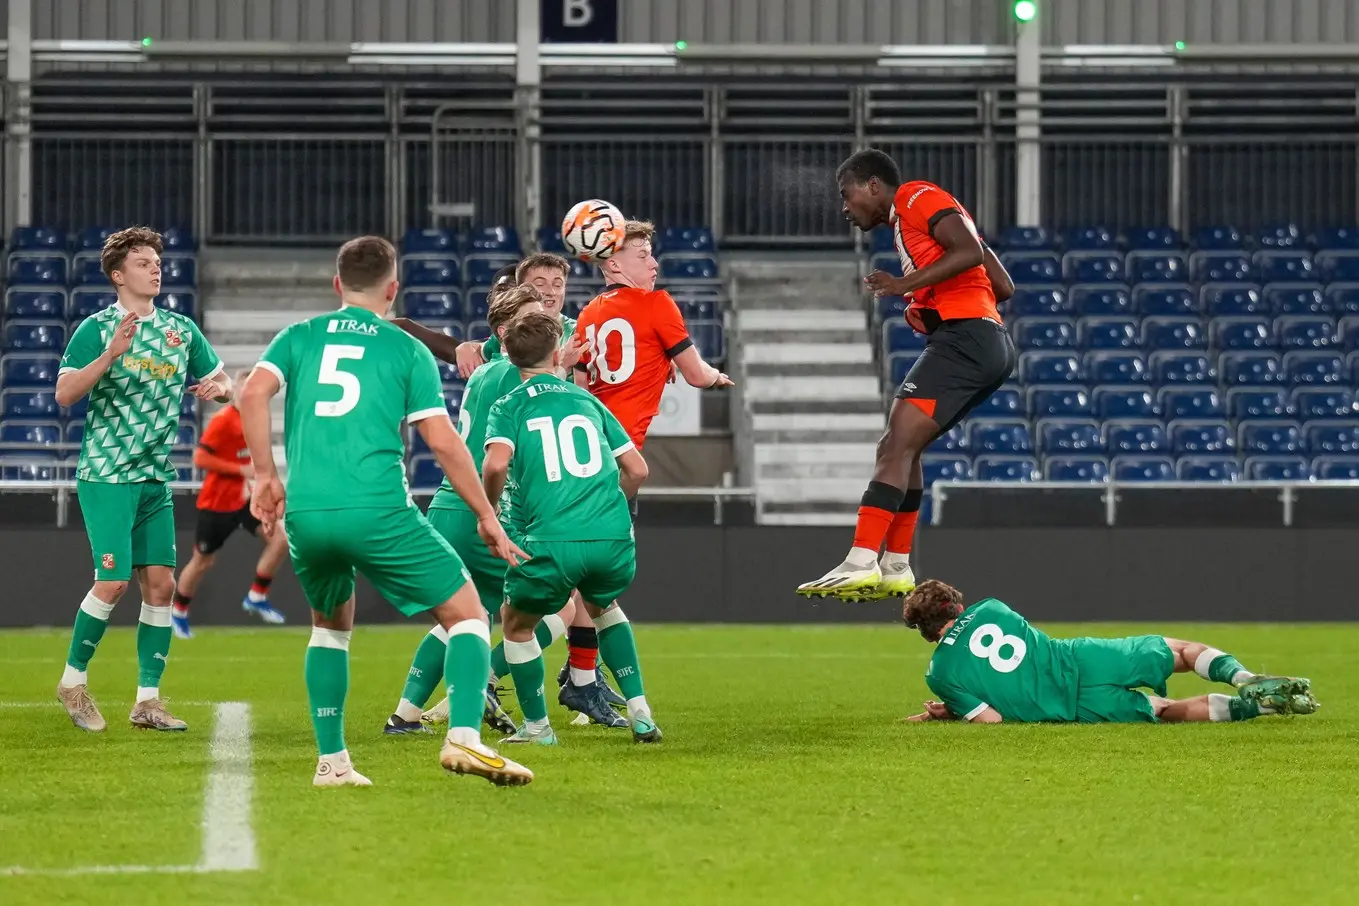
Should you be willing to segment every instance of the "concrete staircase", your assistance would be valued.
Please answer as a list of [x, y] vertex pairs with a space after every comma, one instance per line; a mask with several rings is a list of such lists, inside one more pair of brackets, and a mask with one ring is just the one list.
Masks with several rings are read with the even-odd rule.
[[851, 524], [874, 460], [875, 446], [885, 423], [880, 374], [874, 363], [866, 313], [857, 286], [857, 264], [842, 260], [735, 264], [734, 324], [739, 350], [739, 373], [749, 441], [747, 468], [759, 498], [759, 517], [762, 524], [800, 525]]

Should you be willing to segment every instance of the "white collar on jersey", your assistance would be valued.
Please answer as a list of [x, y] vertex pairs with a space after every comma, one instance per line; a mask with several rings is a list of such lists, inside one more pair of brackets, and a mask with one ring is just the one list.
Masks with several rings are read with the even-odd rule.
[[[120, 316], [125, 316], [130, 312], [119, 301], [115, 301], [113, 308], [117, 311]], [[138, 318], [139, 323], [147, 322], [153, 320], [156, 315], [154, 305], [151, 314]]]

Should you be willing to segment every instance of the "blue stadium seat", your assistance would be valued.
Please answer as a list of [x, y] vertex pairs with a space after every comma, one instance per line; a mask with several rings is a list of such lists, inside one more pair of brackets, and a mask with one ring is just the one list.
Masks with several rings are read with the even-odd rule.
[[198, 430], [196, 424], [181, 421], [177, 430], [173, 446], [183, 449], [192, 449], [197, 446], [198, 436]]
[[1288, 393], [1283, 387], [1234, 387], [1227, 392], [1227, 413], [1231, 418], [1245, 420], [1290, 419], [1294, 417], [1295, 410]]
[[1227, 414], [1221, 397], [1216, 387], [1187, 385], [1163, 387], [1157, 393], [1158, 408], [1167, 420], [1186, 419], [1208, 419], [1223, 418]]
[[968, 444], [970, 449], [977, 453], [1020, 454], [1030, 454], [1033, 450], [1033, 441], [1027, 421], [1016, 419], [1001, 419], [997, 420], [970, 420], [967, 429]]
[[417, 320], [431, 319], [442, 320], [456, 320], [465, 317], [460, 294], [455, 291], [447, 290], [434, 292], [406, 291], [402, 297], [402, 307], [404, 316]]
[[996, 247], [1008, 251], [1040, 251], [1053, 249], [1056, 244], [1050, 232], [1045, 227], [1029, 226], [1011, 226], [1004, 230], [996, 243]]
[[1321, 251], [1333, 250], [1337, 251], [1350, 250], [1359, 250], [1359, 227], [1353, 226], [1341, 226], [1321, 229], [1315, 232], [1309, 239], [1311, 245]]
[[[483, 342], [490, 338], [491, 332], [489, 325], [485, 320], [474, 320], [467, 323], [467, 340], [474, 342]], [[703, 349], [702, 344], [698, 342], [698, 338], [694, 337], [695, 344], [699, 347], [701, 352]], [[712, 361], [705, 353], [705, 359]]]
[[971, 467], [969, 459], [965, 456], [947, 455], [931, 455], [923, 456], [921, 462], [925, 488], [929, 490], [936, 481], [964, 481], [971, 478]]
[[162, 259], [161, 269], [162, 285], [166, 287], [193, 287], [197, 286], [196, 271], [196, 259], [191, 256], [167, 256]]
[[542, 227], [537, 231], [536, 236], [538, 248], [542, 251], [566, 256], [567, 251], [562, 240], [562, 235], [560, 229], [556, 227]]
[[1234, 250], [1244, 248], [1244, 243], [1240, 232], [1232, 226], [1224, 225], [1214, 225], [1200, 228], [1195, 231], [1192, 240], [1192, 244], [1195, 248], [1203, 250]]
[[488, 316], [489, 308], [489, 290], [485, 288], [476, 288], [468, 291], [466, 309], [466, 317], [473, 319], [484, 319]]
[[1317, 254], [1315, 262], [1323, 282], [1359, 282], [1359, 251], [1328, 251]]
[[992, 455], [981, 455], [975, 460], [974, 467], [977, 479], [983, 481], [1037, 481], [1040, 474], [1036, 460], [1028, 456]]
[[161, 232], [164, 253], [187, 253], [196, 252], [198, 247], [197, 240], [189, 230], [178, 227], [170, 227]]
[[1359, 314], [1359, 284], [1353, 283], [1333, 283], [1326, 288], [1325, 295], [1326, 308], [1337, 315], [1342, 316]]
[[925, 347], [928, 336], [917, 331], [910, 325], [901, 320], [884, 323], [883, 338], [883, 347], [886, 354], [898, 351], [922, 351]]
[[1112, 250], [1117, 248], [1117, 241], [1115, 233], [1107, 227], [1102, 225], [1089, 225], [1067, 229], [1063, 235], [1063, 246], [1069, 250]]
[[1074, 311], [1065, 288], [1058, 286], [1045, 286], [1017, 285], [1014, 294], [1003, 306], [1007, 317], [1012, 318], [1027, 316], [1036, 316], [1070, 314]]
[[48, 290], [9, 288], [5, 294], [3, 317], [64, 321], [66, 316], [67, 297], [65, 291], [53, 289]]
[[1318, 480], [1343, 480], [1348, 481], [1359, 480], [1359, 457], [1347, 456], [1334, 457], [1327, 456], [1316, 458], [1313, 463], [1314, 472]]
[[927, 449], [930, 454], [951, 453], [962, 453], [968, 450], [968, 443], [966, 430], [960, 423], [934, 440]]
[[1317, 277], [1313, 259], [1309, 253], [1298, 251], [1263, 251], [1255, 253], [1253, 268], [1262, 283], [1302, 283], [1314, 281]]
[[0, 462], [0, 479], [11, 481], [53, 481], [58, 479], [63, 471], [57, 459], [50, 454], [42, 454], [42, 461], [34, 461], [32, 453], [21, 458], [7, 458]]
[[1131, 292], [1125, 285], [1076, 285], [1071, 288], [1071, 297], [1073, 308], [1079, 316], [1109, 316], [1134, 314]]
[[404, 235], [401, 245], [401, 252], [406, 255], [432, 255], [452, 257], [456, 255], [458, 250], [458, 240], [455, 231], [443, 229], [409, 229]]
[[1091, 383], [1099, 385], [1110, 384], [1135, 384], [1149, 382], [1150, 376], [1146, 361], [1140, 352], [1103, 350], [1086, 353], [1084, 362], [1085, 370]]
[[884, 296], [878, 298], [876, 302], [876, 309], [880, 320], [885, 322], [903, 317], [908, 305], [907, 301], [901, 296]]
[[1130, 283], [1183, 283], [1189, 279], [1188, 259], [1178, 252], [1146, 251], [1133, 251], [1128, 253], [1126, 265], [1127, 278]]
[[1275, 343], [1271, 322], [1268, 318], [1256, 316], [1214, 318], [1209, 325], [1209, 343], [1214, 348], [1225, 350], [1265, 350], [1273, 348]]
[[1227, 455], [1234, 452], [1236, 441], [1231, 426], [1224, 420], [1178, 420], [1169, 423], [1167, 427], [1172, 452], [1177, 456]]
[[[881, 271], [896, 277], [901, 277], [904, 273], [900, 258], [895, 252], [874, 254], [870, 260], [869, 266], [871, 271]], [[665, 268], [663, 259], [661, 265], [663, 275]]]
[[56, 356], [39, 354], [11, 353], [0, 358], [0, 386], [7, 389], [24, 388], [54, 388], [57, 379], [60, 359]]
[[468, 255], [464, 260], [464, 276], [468, 284], [472, 286], [491, 286], [497, 273], [503, 268], [516, 264], [518, 260], [516, 256], [493, 253], [477, 253]]
[[685, 257], [677, 258], [666, 254], [660, 261], [661, 278], [667, 281], [679, 281], [696, 280], [713, 281], [719, 279], [719, 269], [716, 259], [709, 257]]
[[1045, 455], [1062, 454], [1102, 454], [1104, 450], [1104, 442], [1100, 425], [1092, 419], [1044, 419], [1037, 422], [1038, 450]]
[[686, 321], [699, 320], [721, 320], [719, 303], [713, 299], [689, 298], [678, 296], [675, 300]]
[[55, 390], [15, 389], [0, 390], [0, 417], [24, 419], [52, 419], [60, 417], [61, 413], [56, 400]]
[[1313, 283], [1278, 283], [1264, 286], [1263, 294], [1266, 303], [1276, 315], [1322, 315], [1330, 313], [1330, 307], [1321, 286]]
[[920, 351], [909, 351], [891, 354], [888, 358], [888, 372], [890, 382], [893, 388], [898, 387], [904, 380], [906, 375], [920, 355]]
[[1112, 456], [1131, 456], [1147, 454], [1166, 454], [1170, 448], [1170, 443], [1166, 428], [1160, 421], [1137, 419], [1114, 419], [1105, 422], [1105, 447]]
[[1002, 262], [1016, 284], [1035, 285], [1050, 285], [1062, 283], [1062, 275], [1061, 262], [1056, 254], [1043, 252], [1008, 252], [1001, 255]]
[[10, 419], [0, 422], [0, 446], [12, 449], [17, 448], [30, 448], [56, 445], [61, 443], [61, 429], [59, 423], [52, 421], [22, 421]]
[[1116, 252], [1088, 251], [1072, 251], [1064, 255], [1062, 271], [1064, 279], [1069, 282], [1081, 284], [1124, 283], [1127, 277], [1123, 256]]
[[1214, 284], [1203, 286], [1200, 291], [1201, 310], [1205, 311], [1211, 317], [1260, 315], [1265, 316], [1273, 315], [1272, 309], [1262, 297], [1257, 285], [1246, 283], [1233, 284]]
[[1107, 481], [1109, 477], [1109, 465], [1106, 459], [1100, 456], [1091, 456], [1072, 455], [1047, 457], [1044, 462], [1044, 479], [1050, 481], [1099, 483]]
[[870, 252], [874, 254], [889, 252], [895, 252], [895, 234], [893, 229], [887, 226], [870, 231]]
[[11, 251], [30, 251], [60, 253], [64, 254], [67, 249], [67, 238], [63, 230], [38, 226], [22, 226], [16, 228], [11, 235], [10, 246]]
[[87, 287], [78, 287], [71, 290], [70, 297], [69, 317], [73, 323], [95, 314], [113, 304], [117, 302], [117, 295], [112, 290]]
[[711, 363], [720, 364], [724, 362], [726, 350], [723, 326], [720, 321], [693, 321], [689, 325], [690, 336], [703, 358]]
[[[102, 263], [98, 257], [88, 256], [77, 256], [72, 263], [71, 283], [75, 286], [92, 286], [106, 288], [111, 285], [109, 280], [102, 270]], [[164, 285], [166, 275], [162, 272], [162, 280]]]
[[1072, 319], [1061, 317], [1022, 318], [1013, 324], [1014, 339], [1019, 349], [1074, 349], [1077, 345], [1076, 325]]
[[1090, 394], [1084, 387], [1072, 385], [1060, 385], [1046, 386], [1040, 385], [1027, 388], [1027, 413], [1031, 418], [1040, 419], [1051, 417], [1062, 418], [1077, 418], [1094, 415]]
[[1126, 235], [1129, 248], [1135, 250], [1177, 250], [1183, 247], [1183, 240], [1176, 230], [1167, 226], [1144, 227], [1131, 228]]
[[1114, 480], [1121, 482], [1166, 482], [1175, 480], [1174, 467], [1171, 460], [1165, 456], [1128, 455], [1115, 458], [1112, 463]]
[[37, 286], [65, 286], [67, 281], [67, 259], [63, 256], [45, 256], [21, 257], [11, 256], [8, 269], [9, 274], [8, 283], [12, 286], [26, 285]]
[[1248, 386], [1278, 384], [1284, 381], [1282, 358], [1275, 352], [1246, 352], [1224, 352], [1218, 360], [1223, 382], [1229, 386]]
[[1083, 379], [1083, 371], [1079, 357], [1072, 353], [1052, 351], [1028, 351], [1020, 354], [1018, 370], [1021, 383], [1036, 384], [1081, 383]]
[[87, 413], [89, 404], [89, 396], [84, 396], [65, 409], [65, 416], [69, 419], [84, 419]]
[[1149, 358], [1149, 366], [1155, 382], [1163, 384], [1194, 384], [1217, 383], [1217, 373], [1206, 353], [1191, 351], [1162, 351], [1152, 352]]
[[1192, 455], [1178, 460], [1176, 467], [1176, 478], [1181, 481], [1226, 483], [1240, 480], [1240, 465], [1234, 457], [1218, 455]]
[[1155, 418], [1160, 414], [1151, 392], [1148, 388], [1130, 385], [1116, 386], [1096, 386], [1092, 392], [1091, 397], [1098, 417], [1103, 420], [1136, 419], [1146, 420]]
[[1096, 350], [1126, 350], [1137, 349], [1139, 345], [1139, 322], [1135, 317], [1127, 316], [1081, 318], [1077, 325], [1077, 335], [1078, 345], [1082, 348]]
[[1021, 396], [1020, 389], [1015, 387], [1002, 387], [993, 392], [987, 399], [969, 413], [969, 417], [982, 418], [1021, 418], [1025, 416], [1026, 412]]
[[[661, 249], [667, 254], [682, 252], [713, 253], [716, 248], [712, 231], [706, 227], [689, 226], [691, 227], [668, 227], [661, 231], [659, 238]], [[877, 230], [876, 233], [885, 233], [887, 237], [887, 245], [885, 249], [874, 249], [889, 251], [893, 250], [892, 230]]]
[[453, 288], [460, 287], [462, 280], [458, 260], [451, 257], [406, 257], [401, 259], [401, 283], [408, 288], [425, 287]]
[[517, 232], [513, 227], [503, 226], [481, 226], [472, 228], [466, 236], [463, 244], [466, 251], [471, 254], [491, 252], [520, 256], [521, 246]]
[[1359, 411], [1354, 390], [1348, 387], [1326, 387], [1300, 387], [1292, 390], [1290, 400], [1298, 418], [1304, 421], [1316, 419], [1334, 419], [1355, 418]]
[[197, 420], [199, 412], [198, 399], [191, 394], [187, 393], [181, 398], [180, 411], [181, 420]]
[[1321, 350], [1339, 345], [1336, 324], [1332, 318], [1325, 316], [1315, 316], [1296, 315], [1280, 317], [1274, 322], [1279, 347], [1285, 350]]
[[196, 319], [196, 293], [191, 290], [177, 290], [162, 293], [155, 298], [154, 303], [162, 309]]
[[1206, 349], [1208, 345], [1207, 335], [1200, 320], [1195, 317], [1173, 316], [1151, 316], [1143, 321], [1142, 345], [1149, 350], [1185, 350]]
[[569, 293], [564, 303], [563, 312], [569, 317], [578, 318], [592, 297], [588, 295], [574, 294]]
[[1296, 422], [1283, 420], [1249, 420], [1239, 423], [1237, 430], [1237, 446], [1243, 456], [1303, 455], [1306, 451], [1301, 425]]
[[1340, 385], [1349, 381], [1349, 373], [1340, 354], [1321, 352], [1296, 351], [1285, 353], [1283, 360], [1283, 369], [1286, 381], [1295, 385]]
[[5, 322], [3, 330], [3, 348], [8, 351], [61, 351], [65, 346], [66, 332], [64, 326], [47, 322], [37, 322], [21, 320], [13, 320]]
[[1252, 456], [1245, 460], [1245, 479], [1251, 481], [1309, 481], [1312, 477], [1311, 463], [1304, 456]]
[[568, 262], [569, 268], [569, 280], [577, 282], [598, 283], [602, 277], [595, 266], [577, 258], [570, 258]]
[[443, 480], [443, 473], [432, 455], [418, 455], [412, 457], [410, 461], [410, 484], [412, 488], [421, 489], [430, 489], [437, 488]]
[[1198, 316], [1200, 312], [1200, 300], [1188, 284], [1145, 284], [1133, 287], [1132, 298], [1134, 308], [1143, 315], [1152, 316]]
[[1255, 234], [1255, 244], [1262, 249], [1291, 249], [1299, 247], [1303, 244], [1302, 234], [1297, 224], [1287, 223], [1277, 223], [1264, 226]]
[[1218, 251], [1198, 251], [1191, 254], [1190, 259], [1191, 279], [1198, 283], [1220, 283], [1249, 281], [1253, 279], [1253, 272], [1248, 256], [1242, 252]]

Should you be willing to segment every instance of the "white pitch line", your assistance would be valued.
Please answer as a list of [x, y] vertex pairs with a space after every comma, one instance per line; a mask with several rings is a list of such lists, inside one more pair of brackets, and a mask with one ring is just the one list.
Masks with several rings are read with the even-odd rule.
[[27, 868], [19, 866], [0, 868], [0, 876], [36, 876], [53, 877], [101, 874], [195, 873], [201, 870], [198, 866], [188, 865], [104, 865], [80, 866], [69, 868]]
[[253, 778], [249, 704], [242, 702], [225, 702], [216, 706], [216, 722], [210, 749], [211, 763], [204, 803], [202, 827], [202, 855], [198, 868], [203, 871], [247, 871], [259, 868], [252, 820]]

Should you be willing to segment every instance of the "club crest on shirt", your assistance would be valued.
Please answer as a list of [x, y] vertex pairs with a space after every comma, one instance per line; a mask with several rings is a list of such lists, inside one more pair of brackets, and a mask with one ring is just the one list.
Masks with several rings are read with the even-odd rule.
[[167, 344], [172, 347], [177, 347], [183, 344], [183, 338], [180, 330], [172, 328], [165, 329], [165, 336]]

